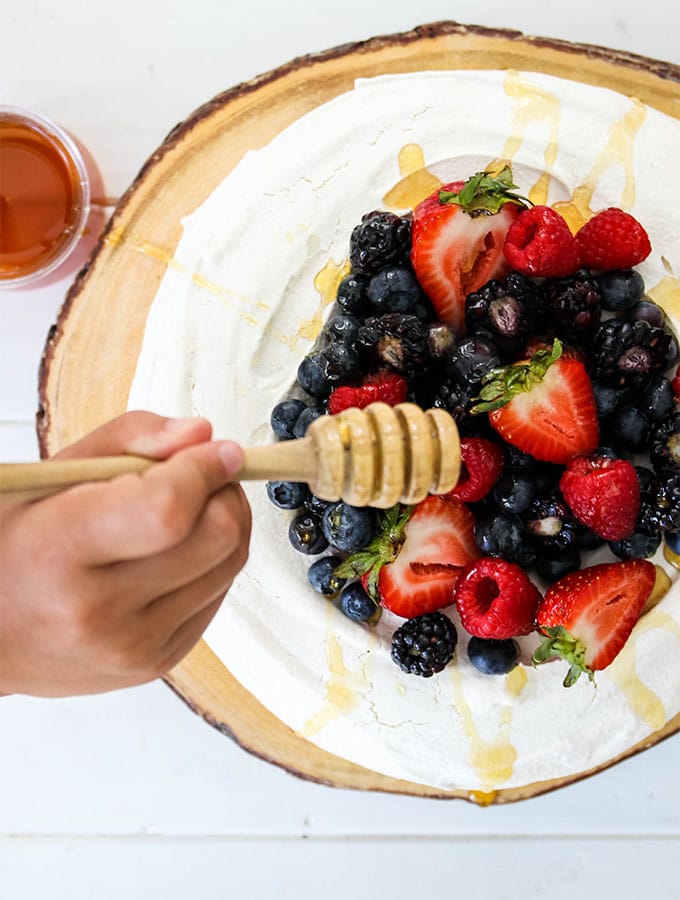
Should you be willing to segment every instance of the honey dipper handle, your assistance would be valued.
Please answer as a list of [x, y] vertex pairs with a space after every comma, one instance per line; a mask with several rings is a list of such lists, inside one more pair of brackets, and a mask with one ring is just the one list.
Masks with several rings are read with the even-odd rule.
[[[118, 456], [61, 460], [51, 460], [35, 463], [0, 464], [0, 500], [27, 500], [42, 497], [82, 482], [109, 480], [121, 474], [142, 472], [156, 462], [142, 456]], [[304, 438], [299, 440], [281, 442], [274, 445], [244, 449], [244, 464], [234, 480], [279, 480], [311, 482], [316, 477], [316, 454], [311, 439]]]

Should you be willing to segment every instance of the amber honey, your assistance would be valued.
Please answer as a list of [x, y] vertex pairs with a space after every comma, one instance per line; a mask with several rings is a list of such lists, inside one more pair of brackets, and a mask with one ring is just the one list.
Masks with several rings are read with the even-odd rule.
[[53, 270], [65, 257], [75, 244], [82, 230], [87, 210], [87, 181], [83, 163], [73, 142], [56, 126], [41, 117], [19, 111], [0, 111], [0, 284], [20, 284]]

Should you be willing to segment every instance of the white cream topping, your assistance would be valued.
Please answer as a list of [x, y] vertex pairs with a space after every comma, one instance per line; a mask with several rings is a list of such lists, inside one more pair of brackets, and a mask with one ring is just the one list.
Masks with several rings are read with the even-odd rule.
[[[669, 274], [680, 273], [680, 216], [669, 178], [676, 177], [680, 123], [619, 93], [543, 75], [496, 72], [425, 72], [358, 81], [354, 89], [298, 119], [261, 150], [247, 153], [206, 202], [183, 222], [183, 235], [151, 308], [128, 406], [171, 415], [200, 415], [212, 420], [216, 435], [249, 444], [270, 442], [269, 411], [293, 387], [299, 361], [311, 348], [321, 320], [331, 309], [314, 285], [320, 271], [331, 277], [347, 256], [350, 230], [366, 211], [387, 206], [384, 198], [400, 183], [406, 194], [415, 189], [398, 164], [422, 151], [428, 171], [443, 181], [466, 176], [500, 157], [510, 156], [521, 191], [552, 203], [574, 199], [595, 209], [623, 205], [643, 222], [653, 243], [653, 254], [640, 268], [649, 290], [666, 279], [663, 295], [677, 327], [680, 317], [679, 285]], [[310, 560], [294, 553], [287, 540], [288, 516], [269, 505], [262, 484], [246, 487], [254, 515], [251, 557], [205, 637], [236, 678], [282, 721], [328, 751], [382, 773], [441, 788], [491, 791], [579, 773], [608, 761], [647, 736], [680, 711], [680, 590], [676, 582], [656, 608], [641, 620], [620, 657], [591, 684], [584, 678], [568, 691], [561, 686], [566, 667], [556, 662], [535, 670], [526, 664], [507, 677], [482, 676], [467, 662], [462, 628], [456, 663], [429, 680], [403, 675], [389, 658], [390, 635], [401, 620], [386, 612], [375, 630], [352, 623], [308, 587], [306, 573]], [[552, 175], [549, 185], [537, 177], [548, 168]], [[527, 640], [525, 662], [535, 641]]]

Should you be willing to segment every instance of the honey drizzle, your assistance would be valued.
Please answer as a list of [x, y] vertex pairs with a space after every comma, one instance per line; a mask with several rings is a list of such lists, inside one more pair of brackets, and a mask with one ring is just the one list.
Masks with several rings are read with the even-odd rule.
[[[299, 732], [304, 737], [310, 737], [317, 734], [331, 722], [342, 715], [350, 714], [359, 704], [360, 691], [364, 680], [359, 673], [349, 671], [345, 664], [341, 645], [334, 631], [329, 627], [326, 634], [325, 651], [330, 674], [326, 682], [324, 700], [319, 710], [310, 717]], [[360, 671], [365, 677], [365, 668]]]
[[680, 278], [669, 275], [665, 277], [653, 288], [647, 292], [649, 297], [667, 313], [671, 317], [676, 321], [680, 320]]
[[607, 670], [607, 674], [622, 693], [633, 710], [649, 727], [653, 731], [660, 729], [666, 723], [667, 715], [661, 699], [636, 675], [636, 654], [637, 642], [642, 635], [648, 631], [658, 628], [666, 629], [680, 639], [680, 625], [667, 614], [654, 607], [637, 624], [633, 633], [624, 647]]
[[398, 164], [401, 180], [383, 196], [383, 201], [386, 206], [396, 209], [413, 209], [423, 200], [442, 186], [442, 182], [426, 169], [423, 149], [419, 144], [411, 143], [402, 147], [398, 155]]
[[[123, 227], [119, 226], [111, 230], [103, 239], [104, 244], [113, 247], [123, 246], [127, 249], [160, 262], [177, 272], [189, 275], [192, 281], [198, 288], [209, 292], [228, 305], [231, 300], [235, 300], [245, 305], [250, 305], [267, 312], [270, 308], [264, 301], [256, 301], [235, 292], [207, 278], [199, 273], [191, 273], [188, 267], [178, 261], [168, 249], [132, 235], [128, 235]], [[260, 322], [253, 316], [239, 309], [238, 314], [246, 323], [252, 326], [259, 326]]]
[[[481, 797], [494, 792], [495, 788], [508, 781], [512, 774], [517, 756], [517, 752], [509, 739], [512, 712], [509, 706], [503, 707], [500, 712], [499, 740], [491, 744], [483, 740], [476, 728], [471, 711], [463, 692], [462, 678], [458, 667], [454, 666], [451, 670], [454, 704], [455, 708], [461, 717], [463, 729], [469, 741], [469, 761], [482, 783]], [[473, 798], [480, 802], [480, 792], [472, 792]], [[485, 802], [493, 802], [492, 798]]]
[[335, 302], [338, 287], [343, 278], [348, 275], [351, 269], [349, 261], [345, 260], [338, 264], [331, 257], [314, 278], [314, 286], [320, 297], [318, 307], [311, 318], [302, 320], [296, 332], [290, 336], [282, 334], [277, 335], [278, 339], [289, 347], [291, 351], [295, 351], [299, 340], [315, 341], [320, 333], [323, 323], [323, 314], [325, 309]]
[[519, 696], [524, 689], [528, 681], [528, 676], [526, 668], [522, 665], [518, 665], [505, 677], [505, 688], [511, 696]]
[[561, 104], [558, 98], [546, 90], [521, 78], [516, 70], [508, 70], [503, 86], [506, 94], [515, 100], [511, 136], [506, 140], [502, 153], [503, 159], [512, 160], [524, 141], [525, 132], [529, 125], [538, 122], [547, 122], [549, 129], [549, 138], [544, 154], [545, 171], [529, 191], [528, 198], [534, 205], [543, 205], [547, 203], [551, 172], [557, 157], [559, 124], [561, 115]]
[[590, 172], [583, 183], [574, 189], [571, 200], [555, 203], [554, 207], [565, 219], [574, 233], [595, 214], [590, 205], [599, 181], [603, 174], [611, 167], [620, 166], [624, 175], [624, 184], [619, 205], [625, 210], [630, 210], [635, 202], [636, 190], [633, 164], [635, 139], [647, 115], [644, 105], [633, 97], [633, 106], [623, 117], [612, 125], [609, 131], [607, 142], [597, 156]]

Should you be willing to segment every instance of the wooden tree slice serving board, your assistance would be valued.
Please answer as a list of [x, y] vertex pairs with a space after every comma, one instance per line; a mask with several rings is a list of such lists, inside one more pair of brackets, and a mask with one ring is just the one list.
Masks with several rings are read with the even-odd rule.
[[[96, 249], [71, 288], [47, 341], [40, 372], [40, 407], [37, 423], [42, 455], [48, 456], [124, 410], [141, 345], [148, 310], [181, 235], [180, 221], [207, 198], [249, 149], [259, 149], [300, 116], [353, 87], [356, 77], [427, 70], [470, 69], [513, 69], [545, 73], [619, 91], [676, 118], [680, 118], [680, 67], [602, 48], [524, 36], [519, 33], [442, 22], [304, 57], [217, 96], [176, 127], [145, 165], [119, 204]], [[246, 691], [202, 640], [165, 680], [203, 718], [251, 752], [302, 777], [335, 786], [436, 797], [457, 797], [485, 802], [507, 802], [527, 798], [594, 773], [596, 769], [571, 777], [496, 792], [483, 798], [466, 791], [443, 792], [381, 775], [319, 749], [294, 733]], [[680, 729], [680, 715], [656, 733], [606, 765], [647, 748]]]

